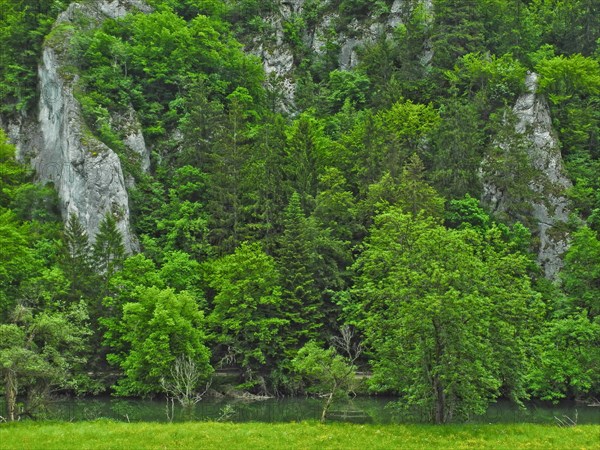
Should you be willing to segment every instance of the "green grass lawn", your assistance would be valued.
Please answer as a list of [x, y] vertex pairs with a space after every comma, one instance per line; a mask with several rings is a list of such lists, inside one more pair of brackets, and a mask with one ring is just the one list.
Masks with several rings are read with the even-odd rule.
[[91, 449], [230, 449], [348, 449], [512, 449], [600, 449], [600, 425], [581, 425], [570, 428], [560, 428], [556, 426], [527, 424], [461, 425], [434, 426], [424, 425], [361, 425], [338, 423], [324, 425], [310, 422], [281, 424], [253, 423], [221, 423], [197, 422], [166, 424], [162, 423], [121, 423], [104, 420], [90, 422], [66, 423], [16, 423], [0, 425], [0, 449], [42, 449], [46, 450]]

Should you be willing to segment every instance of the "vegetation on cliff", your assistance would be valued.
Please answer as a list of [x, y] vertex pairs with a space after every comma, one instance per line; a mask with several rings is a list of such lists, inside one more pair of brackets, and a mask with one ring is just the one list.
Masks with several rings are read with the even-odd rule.
[[[399, 25], [356, 47], [359, 63], [340, 71], [337, 58], [344, 38], [361, 32], [360, 23], [382, 21], [391, 15], [392, 1], [308, 1], [278, 22], [278, 1], [152, 1], [153, 13], [137, 12], [90, 27], [82, 17], [64, 37], [88, 129], [119, 154], [133, 182], [129, 189], [132, 225], [142, 245], [140, 254], [127, 255], [113, 217], [107, 214], [97, 236], [88, 236], [75, 215], [62, 224], [52, 187], [33, 184], [34, 175], [15, 161], [14, 149], [0, 131], [0, 367], [10, 420], [29, 410], [54, 389], [81, 394], [109, 390], [116, 395], [159, 395], [178, 357], [194, 361], [196, 390], [203, 386], [214, 369], [236, 367], [242, 388], [265, 394], [294, 394], [303, 391], [333, 393], [325, 375], [356, 366], [372, 371], [371, 390], [396, 394], [406, 413], [425, 411], [438, 424], [481, 412], [497, 398], [583, 398], [600, 393], [600, 152], [599, 3], [595, 0], [554, 1], [434, 0], [430, 10], [417, 1], [402, 2]], [[573, 237], [558, 280], [547, 281], [534, 261], [539, 235], [520, 222], [528, 211], [519, 204], [500, 216], [478, 201], [482, 194], [482, 178], [494, 179], [499, 188], [516, 190], [524, 204], [533, 202], [535, 174], [516, 169], [528, 163], [527, 144], [513, 126], [511, 111], [529, 70], [540, 74], [538, 94], [547, 99], [572, 188], [567, 192], [573, 214], [562, 226]], [[3, 49], [0, 83], [2, 123], [35, 114], [36, 64], [53, 19], [71, 2], [0, 1]], [[249, 50], [269, 46], [278, 26], [293, 57], [294, 111], [281, 109], [286, 93]], [[148, 173], [121, 151], [124, 130], [114, 125], [114, 114], [134, 108], [152, 154]], [[357, 360], [335, 339], [346, 325], [352, 325], [351, 347], [361, 341], [365, 351]], [[328, 37], [317, 52], [308, 36], [316, 30]]]

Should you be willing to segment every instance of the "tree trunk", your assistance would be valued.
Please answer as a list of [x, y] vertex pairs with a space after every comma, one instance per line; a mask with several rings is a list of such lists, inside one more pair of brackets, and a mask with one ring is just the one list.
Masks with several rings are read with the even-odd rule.
[[436, 398], [435, 399], [435, 424], [441, 424], [445, 422], [445, 416], [446, 410], [444, 389], [439, 380], [439, 376], [437, 374], [434, 378], [434, 390]]
[[332, 391], [329, 395], [325, 404], [323, 408], [321, 418], [320, 420], [322, 423], [325, 422], [327, 413], [332, 403], [334, 394], [334, 393], [333, 389]]
[[16, 402], [17, 392], [17, 384], [16, 373], [10, 369], [5, 372], [5, 394], [7, 413], [7, 421], [14, 421], [15, 419]]
[[436, 366], [436, 372], [433, 378], [433, 387], [435, 399], [435, 424], [443, 424], [446, 420], [446, 405], [444, 387], [440, 379], [440, 376], [437, 370], [442, 364], [443, 348], [443, 343], [441, 342], [440, 331], [440, 326], [435, 318], [433, 321], [435, 344], [435, 361], [434, 366]]
[[321, 423], [324, 423], [326, 419], [327, 413], [333, 401], [334, 396], [337, 390], [337, 380], [334, 380], [334, 383], [330, 393], [324, 406], [322, 412], [321, 419]]

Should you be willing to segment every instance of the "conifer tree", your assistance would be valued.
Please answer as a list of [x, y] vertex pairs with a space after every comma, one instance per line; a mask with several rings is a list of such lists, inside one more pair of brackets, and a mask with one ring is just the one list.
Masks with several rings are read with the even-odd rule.
[[441, 217], [443, 213], [444, 201], [437, 193], [424, 179], [425, 168], [419, 156], [415, 153], [409, 159], [402, 172], [402, 179], [399, 187], [400, 197], [398, 202], [405, 212], [411, 213], [414, 217], [421, 212], [428, 216], [435, 217]]
[[351, 241], [353, 234], [353, 225], [355, 221], [356, 208], [354, 196], [348, 188], [346, 179], [339, 169], [331, 167], [327, 167], [319, 178], [319, 192], [315, 200], [315, 209], [313, 214], [320, 226], [324, 228], [329, 228], [335, 237], [345, 241]]
[[320, 190], [315, 200], [315, 209], [310, 219], [317, 229], [315, 247], [319, 257], [315, 266], [315, 283], [323, 301], [324, 331], [327, 335], [336, 332], [338, 327], [337, 318], [339, 314], [339, 309], [336, 303], [336, 297], [342, 292], [346, 290], [350, 281], [350, 274], [347, 269], [352, 263], [352, 248], [354, 236], [359, 232], [356, 220], [357, 208], [353, 194], [347, 189], [345, 177], [337, 168], [327, 167], [318, 182]]
[[91, 339], [92, 347], [96, 349], [95, 353], [90, 359], [90, 366], [99, 372], [106, 370], [106, 363], [105, 359], [108, 349], [102, 346], [104, 330], [100, 324], [107, 315], [108, 311], [102, 302], [107, 303], [104, 299], [109, 295], [111, 278], [122, 268], [125, 257], [125, 249], [122, 236], [118, 229], [115, 217], [109, 211], [100, 224], [92, 250], [92, 256], [95, 269], [99, 282], [95, 290], [95, 294], [89, 303], [90, 317], [94, 333]]
[[246, 228], [249, 241], [261, 240], [268, 254], [275, 247], [277, 238], [283, 227], [283, 212], [290, 194], [290, 181], [286, 178], [285, 167], [286, 162], [285, 151], [285, 125], [283, 117], [279, 115], [274, 115], [268, 118], [268, 123], [262, 124], [258, 132], [259, 138], [251, 153], [244, 175], [244, 188], [247, 192], [248, 202], [245, 208], [248, 221]]
[[231, 253], [239, 243], [243, 241], [247, 232], [246, 225], [247, 221], [246, 212], [247, 200], [250, 193], [245, 187], [253, 191], [253, 187], [244, 186], [244, 171], [248, 163], [251, 139], [250, 134], [251, 120], [254, 115], [249, 109], [252, 105], [253, 100], [246, 89], [240, 88], [228, 96], [228, 111], [224, 119], [226, 126], [221, 129], [216, 142], [208, 156], [208, 184], [207, 189], [208, 195], [207, 208], [209, 215], [209, 223], [210, 229], [209, 240], [215, 247], [218, 253], [223, 254]]
[[93, 288], [91, 284], [93, 272], [92, 269], [92, 250], [87, 233], [75, 214], [71, 214], [65, 226], [63, 234], [63, 245], [64, 257], [62, 260], [62, 267], [65, 274], [70, 283], [69, 300], [74, 301], [87, 296], [91, 293]]
[[322, 317], [321, 298], [315, 283], [313, 268], [318, 258], [314, 245], [314, 239], [316, 232], [313, 223], [306, 218], [301, 207], [300, 194], [294, 193], [290, 199], [289, 203], [284, 215], [284, 232], [280, 239], [280, 246], [278, 250], [278, 260], [282, 277], [282, 292], [284, 318], [290, 321], [289, 332], [286, 341], [286, 348], [298, 348], [308, 341], [317, 337], [321, 324]]
[[118, 230], [116, 220], [113, 215], [109, 212], [105, 216], [100, 225], [93, 248], [93, 257], [97, 272], [102, 276], [105, 281], [108, 281], [111, 277], [122, 265], [125, 255], [125, 249], [121, 232]]
[[431, 160], [432, 169], [430, 178], [439, 192], [449, 198], [460, 198], [466, 193], [479, 196], [481, 189], [481, 181], [477, 174], [481, 164], [485, 139], [484, 126], [483, 122], [479, 116], [475, 106], [457, 99], [451, 99], [443, 108], [440, 126], [434, 131], [433, 142], [434, 149]]
[[294, 124], [289, 133], [287, 142], [288, 164], [288, 171], [292, 186], [299, 194], [303, 207], [312, 206], [317, 190], [320, 147], [323, 139], [321, 135], [322, 131], [318, 126], [317, 121], [307, 114], [303, 114]]
[[484, 50], [484, 25], [482, 19], [481, 7], [475, 2], [467, 2], [459, 0], [435, 0], [433, 4], [433, 22], [431, 42], [433, 49], [433, 65], [441, 69], [450, 69], [457, 58], [468, 53]]

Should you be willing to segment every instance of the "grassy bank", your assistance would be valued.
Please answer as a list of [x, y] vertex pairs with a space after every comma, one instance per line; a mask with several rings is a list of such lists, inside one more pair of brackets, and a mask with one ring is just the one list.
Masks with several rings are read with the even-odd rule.
[[17, 423], [0, 426], [0, 446], [1, 450], [22, 449], [66, 450], [71, 449], [180, 449], [191, 448], [214, 449], [379, 449], [458, 449], [462, 448], [483, 449], [600, 449], [600, 426], [584, 425], [568, 428], [561, 428], [554, 426], [526, 424], [429, 426], [425, 425], [371, 425], [299, 423], [280, 424], [250, 423], [237, 424], [196, 422], [171, 424], [149, 423], [123, 423], [101, 420], [92, 422], [66, 423]]

